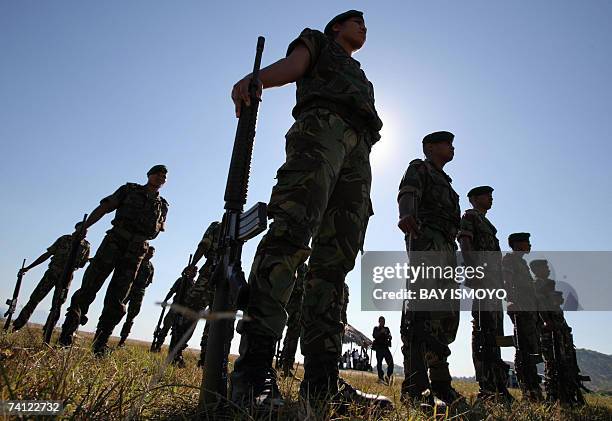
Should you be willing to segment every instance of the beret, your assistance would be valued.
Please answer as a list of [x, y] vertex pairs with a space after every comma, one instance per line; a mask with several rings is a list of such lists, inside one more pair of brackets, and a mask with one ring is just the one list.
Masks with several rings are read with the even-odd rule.
[[530, 268], [532, 268], [541, 266], [548, 265], [548, 261], [544, 259], [534, 259], [536, 260], [532, 260], [529, 264]]
[[333, 18], [329, 21], [325, 27], [324, 33], [329, 36], [334, 34], [332, 29], [333, 25], [337, 23], [341, 23], [353, 17], [363, 17], [363, 12], [355, 10], [349, 10], [338, 15]]
[[168, 171], [165, 165], [159, 164], [152, 167], [151, 168], [147, 173], [147, 176], [158, 173], [163, 172], [163, 173], [167, 173]]
[[428, 144], [442, 142], [447, 141], [452, 142], [454, 138], [454, 134], [451, 133], [447, 131], [437, 131], [439, 132], [434, 132], [429, 134], [424, 137], [422, 143], [424, 144]]
[[510, 234], [508, 238], [508, 242], [511, 243], [517, 241], [529, 241], [530, 235], [532, 234], [523, 232], [518, 232], [520, 233], [514, 233]]
[[480, 186], [472, 188], [467, 194], [467, 197], [470, 198], [470, 197], [484, 194], [493, 192], [494, 190], [492, 187], [488, 186]]

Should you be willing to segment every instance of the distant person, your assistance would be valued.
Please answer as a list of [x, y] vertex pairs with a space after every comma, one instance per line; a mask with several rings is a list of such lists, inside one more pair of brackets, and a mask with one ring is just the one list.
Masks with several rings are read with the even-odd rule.
[[[20, 273], [24, 273], [44, 262], [51, 257], [48, 268], [32, 293], [28, 301], [22, 309], [19, 315], [13, 322], [13, 330], [16, 331], [22, 328], [28, 321], [37, 306], [53, 288], [57, 287], [64, 270], [70, 251], [73, 238], [79, 232], [82, 222], [75, 224], [75, 231], [71, 234], [62, 235], [45, 252], [29, 265], [20, 270]], [[84, 267], [87, 263], [89, 259], [90, 249], [90, 243], [83, 238], [81, 241], [75, 265], [75, 269]], [[67, 292], [69, 284], [65, 286]], [[61, 304], [65, 301], [65, 296], [64, 299]]]
[[144, 297], [146, 288], [152, 283], [154, 272], [154, 268], [151, 260], [154, 254], [155, 250], [154, 246], [149, 246], [146, 254], [141, 264], [128, 296], [123, 305], [128, 305], [126, 319], [122, 327], [118, 347], [123, 347], [133, 326], [134, 320], [140, 311]]
[[[372, 347], [376, 354], [377, 368], [379, 383], [390, 384], [393, 379], [394, 361], [390, 349], [391, 346], [392, 336], [389, 328], [385, 326], [385, 318], [381, 315], [378, 320], [379, 324], [373, 328], [373, 336], [374, 339]], [[382, 367], [383, 359], [387, 365], [387, 373], [385, 374]]]

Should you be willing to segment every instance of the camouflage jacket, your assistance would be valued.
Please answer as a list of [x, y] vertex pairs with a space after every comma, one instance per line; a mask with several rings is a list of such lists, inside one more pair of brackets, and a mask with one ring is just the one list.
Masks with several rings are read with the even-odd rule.
[[[70, 250], [72, 242], [72, 235], [67, 234], [60, 237], [46, 250], [53, 255], [49, 264], [49, 268], [58, 273], [62, 273], [64, 269]], [[87, 240], [83, 239], [80, 244], [75, 265], [75, 269], [81, 268], [85, 266], [89, 259], [90, 251], [90, 244]]]
[[164, 227], [168, 209], [168, 202], [157, 193], [150, 193], [145, 186], [133, 183], [127, 183], [119, 188], [111, 195], [103, 199], [100, 203], [111, 203], [116, 209], [115, 217], [112, 222], [113, 226], [120, 229], [125, 230], [134, 235], [141, 235], [148, 239], [152, 239], [156, 238], [160, 231], [164, 231]]
[[209, 226], [205, 232], [197, 247], [199, 250], [203, 250], [203, 254], [206, 259], [200, 270], [200, 274], [206, 274], [206, 276], [210, 276], [216, 262], [217, 258], [218, 247], [221, 235], [221, 230], [222, 226], [218, 221], [214, 221]]
[[414, 194], [417, 202], [417, 213], [416, 218], [422, 228], [426, 227], [441, 232], [448, 240], [453, 242], [459, 228], [461, 218], [460, 214], [459, 197], [451, 185], [452, 179], [442, 170], [436, 168], [430, 160], [415, 159], [411, 161], [400, 183], [398, 197], [398, 202], [403, 194], [410, 192]]
[[467, 209], [461, 219], [458, 238], [465, 236], [471, 239], [473, 249], [471, 256], [476, 260], [473, 264], [485, 267], [489, 281], [493, 281], [492, 277], [495, 277], [495, 284], [500, 286], [501, 276], [501, 263], [502, 255], [498, 240], [496, 236], [497, 230], [493, 224], [488, 220], [484, 214], [474, 209]]
[[167, 295], [168, 296], [174, 295], [173, 303], [185, 305], [186, 301], [189, 291], [193, 286], [195, 282], [195, 278], [188, 278], [181, 275], [174, 283]]
[[564, 301], [563, 294], [562, 292], [556, 290], [555, 285], [556, 287], [555, 281], [551, 279], [546, 279], [536, 278], [535, 283], [536, 298], [538, 303], [538, 310], [542, 312], [560, 312], [562, 311], [561, 307]]
[[372, 144], [379, 140], [382, 124], [375, 107], [373, 85], [367, 78], [358, 61], [349, 56], [343, 48], [332, 39], [319, 31], [306, 28], [301, 32], [300, 36], [289, 45], [287, 54], [288, 56], [299, 43], [303, 44], [309, 50], [311, 61], [305, 75], [297, 83], [297, 102], [292, 115], [297, 119], [303, 111], [313, 108], [326, 108], [338, 114], [344, 119], [356, 130], [370, 133], [369, 143]]
[[133, 284], [132, 288], [137, 288], [144, 289], [152, 283], [154, 274], [154, 266], [150, 260], [144, 260], [141, 264]]
[[502, 266], [504, 286], [507, 292], [508, 312], [521, 311], [537, 311], [537, 303], [535, 293], [535, 285], [529, 268], [521, 253], [513, 252], [508, 252], [502, 259]]

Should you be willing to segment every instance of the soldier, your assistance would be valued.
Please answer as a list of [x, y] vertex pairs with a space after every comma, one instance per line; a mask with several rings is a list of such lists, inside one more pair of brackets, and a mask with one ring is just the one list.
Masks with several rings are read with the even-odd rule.
[[74, 333], [79, 325], [87, 322], [87, 312], [96, 295], [111, 272], [113, 273], [105, 298], [103, 311], [100, 317], [92, 346], [95, 356], [103, 356], [109, 349], [106, 344], [113, 329], [125, 313], [125, 301], [148, 247], [147, 241], [155, 238], [164, 228], [168, 207], [167, 201], [159, 195], [159, 189], [166, 183], [167, 169], [162, 165], [155, 165], [147, 172], [148, 182], [144, 185], [129, 183], [123, 185], [111, 195], [103, 199], [98, 207], [92, 211], [85, 223], [85, 230], [101, 219], [105, 214], [116, 211], [111, 228], [107, 233], [84, 275], [81, 287], [73, 294], [60, 335], [59, 344], [63, 346], [71, 346]]
[[128, 305], [126, 321], [125, 321], [121, 330], [118, 346], [123, 347], [130, 332], [134, 322], [135, 317], [139, 314], [146, 289], [152, 282], [154, 274], [154, 268], [151, 259], [154, 255], [155, 249], [153, 246], [148, 246], [148, 250], [141, 264], [136, 277], [130, 290], [128, 297], [124, 302], [124, 305]]
[[550, 269], [546, 260], [532, 260], [529, 265], [536, 278], [535, 284], [541, 328], [540, 337], [541, 347], [545, 365], [544, 385], [546, 392], [546, 399], [551, 402], [559, 401], [564, 404], [575, 405], [581, 405], [585, 403], [582, 391], [587, 389], [582, 385], [582, 381], [591, 379], [587, 376], [581, 376], [576, 357], [576, 351], [573, 340], [572, 330], [565, 320], [563, 311], [561, 307], [564, 301], [562, 293], [555, 290], [555, 281], [550, 278]]
[[[411, 162], [400, 183], [398, 197], [400, 218], [398, 226], [405, 234], [406, 246], [412, 265], [418, 266], [417, 260], [428, 267], [456, 267], [456, 247], [455, 241], [460, 222], [459, 198], [451, 185], [451, 179], [442, 168], [454, 158], [453, 133], [441, 131], [426, 135], [422, 141], [425, 160], [416, 159]], [[459, 400], [456, 404], [463, 406], [465, 399], [453, 389], [447, 361], [450, 351], [448, 345], [454, 341], [459, 323], [459, 304], [453, 301], [445, 303], [434, 311], [413, 306], [412, 299], [403, 311], [400, 331], [403, 345], [405, 379], [402, 384], [402, 397], [405, 402], [415, 401], [422, 404], [434, 405], [433, 395], [448, 405]], [[442, 279], [418, 280], [412, 285], [421, 289], [454, 288], [458, 285], [453, 280]]]
[[[382, 316], [379, 317], [379, 325], [374, 327], [372, 335], [374, 339], [372, 344], [372, 348], [376, 353], [378, 378], [380, 383], [389, 385], [392, 384], [393, 378], [394, 363], [392, 355], [390, 351], [392, 336], [389, 328], [385, 326], [385, 318]], [[387, 372], [385, 377], [382, 366], [383, 359], [387, 365]]]
[[540, 378], [537, 372], [537, 363], [541, 361], [539, 341], [539, 332], [537, 306], [534, 283], [526, 261], [523, 256], [531, 251], [530, 233], [513, 233], [507, 239], [512, 252], [507, 253], [502, 260], [503, 277], [508, 303], [507, 311], [514, 325], [516, 347], [515, 360], [515, 369], [520, 388], [524, 399], [532, 401], [541, 401], [543, 398], [540, 386]]
[[285, 309], [288, 315], [287, 326], [281, 356], [281, 367], [283, 376], [296, 378], [294, 373], [291, 372], [295, 360], [295, 356], [300, 335], [301, 325], [300, 326], [304, 288], [304, 281], [308, 268], [305, 263], [297, 267], [296, 280], [288, 303]]
[[[467, 286], [474, 289], [483, 288], [497, 289], [503, 287], [501, 276], [501, 250], [496, 236], [497, 230], [485, 215], [491, 209], [493, 201], [492, 193], [494, 189], [489, 186], [480, 186], [470, 190], [467, 195], [473, 208], [466, 210], [461, 220], [458, 238], [462, 253], [466, 266], [481, 267], [486, 270], [486, 277], [480, 280], [474, 279], [465, 282]], [[503, 311], [501, 299], [483, 300], [474, 299], [472, 307], [473, 324], [472, 337], [472, 356], [479, 388], [478, 397], [482, 399], [499, 397], [509, 402], [514, 400], [506, 388], [509, 366], [502, 360], [500, 347], [496, 343], [496, 338], [504, 335], [503, 324]]]
[[[29, 265], [20, 270], [24, 274], [31, 269], [44, 262], [51, 257], [51, 260], [46, 271], [18, 316], [13, 322], [13, 330], [16, 331], [22, 328], [28, 321], [36, 307], [52, 289], [58, 287], [58, 282], [62, 282], [61, 277], [65, 268], [67, 259], [70, 252], [73, 236], [78, 235], [82, 222], [75, 224], [75, 231], [71, 234], [62, 235], [45, 252]], [[76, 262], [75, 269], [81, 268], [85, 266], [89, 259], [90, 249], [90, 243], [83, 238], [80, 243]], [[68, 290], [72, 276], [65, 288]], [[64, 304], [65, 299], [60, 303]]]
[[[363, 243], [367, 222], [371, 213], [370, 193], [371, 177], [369, 154], [372, 146], [380, 137], [379, 132], [382, 126], [374, 105], [373, 87], [352, 54], [362, 47], [366, 38], [366, 29], [362, 12], [352, 10], [334, 17], [326, 26], [324, 33], [307, 28], [290, 44], [285, 58], [261, 70], [259, 86], [264, 89], [297, 81], [297, 103], [293, 111], [296, 121], [286, 135], [286, 161], [279, 169], [268, 208], [268, 215], [274, 220], [257, 248], [249, 279], [248, 322], [240, 321], [236, 330], [241, 334], [240, 355], [235, 364], [232, 376], [232, 400], [239, 405], [260, 409], [283, 405], [272, 364], [276, 343], [281, 337], [287, 318], [285, 306], [291, 296], [296, 268], [310, 256], [302, 313], [301, 349], [304, 356], [304, 378], [299, 391], [306, 405], [326, 404], [330, 396], [342, 401], [360, 401], [366, 405], [389, 406], [389, 399], [366, 397], [339, 378], [337, 361], [341, 351], [343, 291], [345, 276], [354, 266], [356, 256]], [[238, 116], [242, 100], [249, 106], [248, 89], [250, 74], [234, 85], [232, 95]], [[312, 237], [312, 250], [308, 245]]]
[[[172, 329], [172, 336], [169, 351], [171, 353], [182, 336], [185, 332], [186, 324], [178, 312], [171, 308], [164, 318], [162, 327], [159, 334], [151, 347], [151, 352], [159, 352], [171, 327]], [[197, 266], [191, 265], [183, 269], [181, 276], [173, 284], [163, 301], [165, 306], [169, 299], [174, 296], [173, 303], [187, 307], [186, 301], [189, 290], [193, 287], [196, 274], [197, 274]], [[173, 363], [183, 367], [184, 363], [182, 356], [182, 352], [183, 348], [177, 350]]]

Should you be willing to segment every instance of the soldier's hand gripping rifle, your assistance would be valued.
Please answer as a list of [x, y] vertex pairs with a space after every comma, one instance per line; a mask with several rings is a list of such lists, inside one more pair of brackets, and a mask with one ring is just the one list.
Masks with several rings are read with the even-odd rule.
[[13, 293], [12, 298], [6, 300], [6, 304], [9, 306], [7, 311], [5, 312], [4, 316], [6, 319], [4, 326], [4, 331], [9, 329], [13, 314], [16, 310], [17, 301], [22, 281], [25, 272], [24, 271], [26, 259], [23, 259], [21, 270], [18, 272], [17, 281]]
[[83, 237], [84, 226], [89, 214], [84, 214], [83, 219], [78, 229], [72, 239], [69, 253], [61, 276], [58, 280], [54, 290], [51, 309], [47, 319], [43, 327], [43, 339], [46, 344], [50, 343], [52, 335], [61, 313], [61, 306], [65, 301], [68, 293], [69, 285], [75, 271], [81, 243]]
[[[221, 236], [219, 242], [218, 261], [211, 282], [215, 289], [212, 312], [226, 312], [244, 308], [247, 297], [247, 285], [241, 265], [241, 254], [243, 243], [264, 231], [267, 226], [266, 205], [260, 202], [244, 213], [243, 208], [246, 203], [259, 100], [257, 96], [258, 78], [265, 38], [259, 36], [254, 66], [249, 87], [250, 107], [242, 103], [233, 149], [224, 198], [225, 202], [225, 211], [222, 222]], [[200, 405], [201, 409], [218, 403], [220, 399], [225, 399], [227, 394], [227, 374], [226, 369], [233, 324], [233, 319], [211, 320], [209, 339], [204, 365], [204, 374], [200, 394]]]

